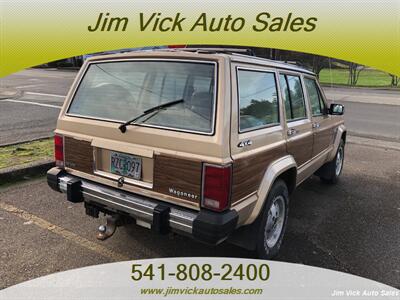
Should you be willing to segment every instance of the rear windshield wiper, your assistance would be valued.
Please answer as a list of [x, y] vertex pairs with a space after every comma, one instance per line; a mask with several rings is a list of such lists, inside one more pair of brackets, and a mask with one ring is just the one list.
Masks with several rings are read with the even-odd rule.
[[123, 133], [127, 132], [126, 131], [126, 127], [129, 125], [133, 125], [137, 124], [134, 122], [145, 116], [154, 112], [156, 112], [168, 107], [172, 106], [179, 103], [184, 102], [184, 99], [178, 99], [180, 100], [176, 100], [158, 105], [146, 110], [141, 114], [130, 120], [124, 123], [119, 126], [119, 130]]

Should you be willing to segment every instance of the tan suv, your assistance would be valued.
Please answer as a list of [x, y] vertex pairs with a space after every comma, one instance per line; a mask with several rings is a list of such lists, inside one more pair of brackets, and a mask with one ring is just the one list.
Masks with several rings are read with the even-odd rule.
[[296, 187], [314, 173], [326, 182], [335, 183], [342, 170], [346, 132], [342, 116], [344, 107], [334, 103], [328, 107], [323, 93], [314, 74], [298, 67], [250, 56], [209, 49], [195, 50], [170, 50], [136, 52], [89, 58], [81, 69], [67, 97], [58, 119], [55, 135], [55, 151], [56, 167], [48, 171], [47, 180], [52, 189], [65, 193], [70, 202], [83, 202], [88, 215], [98, 217], [100, 212], [110, 215], [106, 225], [99, 228], [98, 238], [104, 239], [112, 235], [116, 226], [124, 220], [135, 220], [136, 224], [163, 234], [171, 231], [190, 236], [199, 241], [214, 244], [227, 240], [257, 251], [259, 257], [270, 258], [278, 253], [288, 219], [289, 197]]

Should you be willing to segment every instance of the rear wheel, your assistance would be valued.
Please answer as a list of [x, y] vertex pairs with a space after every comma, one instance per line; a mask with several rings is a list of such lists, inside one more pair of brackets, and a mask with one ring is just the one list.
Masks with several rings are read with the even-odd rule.
[[345, 144], [343, 140], [341, 140], [337, 151], [334, 159], [331, 161], [322, 166], [320, 170], [316, 172], [322, 181], [326, 183], [333, 184], [337, 183], [342, 171], [344, 162], [344, 146]]
[[257, 240], [256, 250], [258, 258], [270, 259], [278, 254], [283, 238], [286, 227], [288, 215], [289, 205], [288, 189], [284, 181], [279, 179], [273, 185], [269, 193], [265, 204], [263, 213], [259, 222]]

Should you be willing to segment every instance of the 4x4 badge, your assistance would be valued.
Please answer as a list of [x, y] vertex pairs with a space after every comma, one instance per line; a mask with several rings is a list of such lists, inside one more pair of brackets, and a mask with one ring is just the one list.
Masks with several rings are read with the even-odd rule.
[[238, 144], [239, 149], [240, 148], [244, 148], [243, 147], [252, 145], [252, 141], [250, 140], [245, 140], [247, 141], [243, 141]]

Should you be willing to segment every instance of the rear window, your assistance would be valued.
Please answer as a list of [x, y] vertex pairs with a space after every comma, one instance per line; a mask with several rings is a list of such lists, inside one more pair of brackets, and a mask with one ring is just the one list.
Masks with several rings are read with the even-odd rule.
[[118, 122], [123, 122], [132, 119], [155, 106], [177, 100], [184, 99], [182, 102], [146, 116], [137, 121], [141, 125], [159, 127], [178, 130], [198, 132], [208, 134], [213, 132], [215, 101], [215, 79], [216, 67], [214, 63], [204, 63], [176, 61], [155, 61], [133, 61], [94, 63], [89, 66], [76, 92], [68, 111], [68, 115]]

